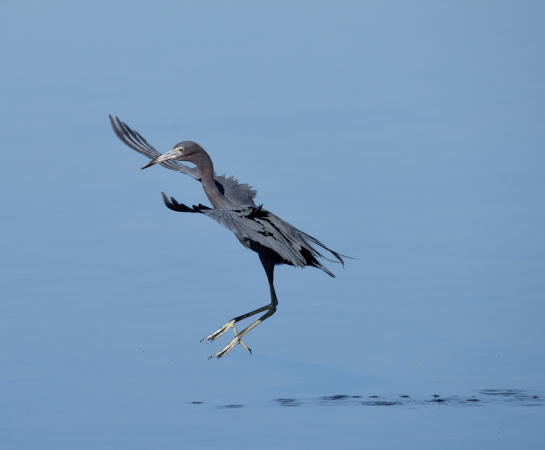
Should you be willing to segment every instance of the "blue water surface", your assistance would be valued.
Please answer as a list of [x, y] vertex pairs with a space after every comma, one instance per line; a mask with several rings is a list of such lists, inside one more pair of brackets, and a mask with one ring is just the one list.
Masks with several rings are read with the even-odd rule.
[[[355, 2], [145, 1], [43, 2], [4, 0], [0, 6], [2, 62], [0, 116], [2, 142], [0, 284], [0, 448], [14, 450], [236, 448], [285, 449], [483, 449], [544, 449], [545, 293], [545, 116], [544, 3], [536, 1], [375, 1]], [[336, 280], [315, 269], [277, 268], [275, 281], [280, 302], [278, 313], [246, 337], [252, 356], [239, 347], [221, 361], [206, 359], [229, 340], [200, 345], [198, 341], [234, 316], [269, 303], [266, 279], [256, 255], [243, 248], [231, 233], [206, 217], [174, 213], [162, 206], [161, 190], [188, 204], [208, 202], [199, 183], [186, 176], [157, 167], [140, 172], [146, 160], [116, 140], [106, 115], [117, 114], [162, 152], [184, 138], [198, 141], [212, 156], [217, 172], [235, 176], [258, 189], [257, 202], [351, 258], [344, 268], [331, 264]]]

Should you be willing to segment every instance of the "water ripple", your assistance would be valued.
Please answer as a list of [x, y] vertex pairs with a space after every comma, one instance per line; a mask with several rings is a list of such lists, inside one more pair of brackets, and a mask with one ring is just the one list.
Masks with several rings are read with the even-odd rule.
[[[297, 398], [289, 397], [277, 398], [273, 401], [275, 405], [283, 407], [328, 406], [391, 407], [422, 407], [434, 405], [441, 406], [470, 407], [480, 407], [496, 405], [517, 406], [529, 406], [536, 407], [543, 406], [543, 401], [540, 395], [532, 392], [520, 389], [481, 389], [476, 394], [464, 395], [444, 396], [436, 393], [428, 396], [420, 396], [410, 395], [406, 393], [394, 395], [385, 395], [371, 394], [367, 395], [355, 394], [337, 394], [325, 395], [313, 398]], [[240, 403], [216, 405], [219, 409], [238, 409], [247, 406]], [[194, 405], [204, 405], [202, 401], [195, 400], [188, 403]]]

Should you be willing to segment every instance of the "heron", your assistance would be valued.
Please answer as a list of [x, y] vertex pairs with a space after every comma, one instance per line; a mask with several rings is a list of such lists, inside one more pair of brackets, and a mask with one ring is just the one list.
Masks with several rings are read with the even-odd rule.
[[[209, 217], [233, 232], [243, 246], [257, 253], [266, 275], [270, 293], [270, 303], [247, 313], [235, 316], [215, 331], [205, 337], [201, 341], [214, 341], [232, 328], [235, 337], [223, 348], [208, 358], [221, 358], [227, 354], [238, 344], [251, 353], [251, 349], [242, 338], [248, 333], [275, 313], [277, 309], [278, 300], [274, 285], [274, 272], [275, 266], [284, 264], [296, 267], [316, 267], [332, 277], [336, 276], [319, 261], [323, 259], [344, 265], [343, 255], [329, 248], [317, 239], [295, 227], [253, 201], [257, 193], [247, 184], [241, 183], [233, 177], [215, 175], [213, 162], [209, 155], [198, 143], [191, 141], [180, 141], [170, 150], [162, 154], [149, 144], [144, 137], [118, 118], [110, 115], [109, 119], [114, 132], [123, 143], [150, 159], [143, 169], [159, 164], [166, 168], [186, 174], [201, 182], [204, 191], [212, 207], [200, 204], [188, 206], [162, 192], [162, 198], [166, 207], [177, 212], [200, 214]], [[236, 323], [261, 313], [263, 314], [239, 332]], [[192, 163], [195, 167], [187, 166], [182, 162]], [[320, 252], [328, 252], [329, 258]]]

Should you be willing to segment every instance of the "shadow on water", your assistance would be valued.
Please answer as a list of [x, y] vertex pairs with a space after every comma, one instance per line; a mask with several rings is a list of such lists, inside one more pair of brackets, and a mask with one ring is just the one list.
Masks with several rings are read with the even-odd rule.
[[[490, 405], [529, 406], [535, 407], [543, 405], [543, 399], [538, 395], [528, 391], [517, 389], [483, 389], [472, 395], [466, 395], [444, 396], [437, 394], [421, 397], [406, 394], [390, 395], [355, 395], [341, 394], [327, 395], [316, 398], [278, 398], [274, 400], [274, 405], [285, 407], [318, 406], [360, 406], [393, 407], [397, 406], [420, 407], [435, 405], [444, 405], [460, 407], [482, 407]], [[241, 404], [213, 405], [221, 409], [237, 409], [246, 406]], [[191, 401], [190, 404], [197, 405], [204, 405], [203, 401]]]

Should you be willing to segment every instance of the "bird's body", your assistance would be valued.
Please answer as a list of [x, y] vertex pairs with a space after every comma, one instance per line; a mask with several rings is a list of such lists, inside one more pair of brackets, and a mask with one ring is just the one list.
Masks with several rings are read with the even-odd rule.
[[315, 238], [303, 232], [260, 206], [252, 206], [240, 208], [211, 208], [201, 205], [191, 207], [178, 203], [173, 197], [169, 198], [163, 194], [164, 203], [171, 210], [183, 212], [201, 213], [215, 220], [232, 231], [243, 245], [259, 254], [267, 254], [270, 259], [274, 261], [275, 265], [284, 264], [298, 267], [315, 266], [334, 278], [334, 274], [329, 269], [321, 264], [318, 258], [323, 257], [311, 244], [317, 245], [330, 252], [342, 262], [341, 256], [323, 245]]
[[[281, 264], [286, 264], [297, 267], [313, 266], [334, 277], [333, 273], [320, 263], [319, 258], [325, 258], [316, 247], [329, 252], [337, 262], [343, 263], [342, 255], [330, 249], [316, 239], [254, 203], [255, 192], [249, 185], [239, 183], [235, 178], [215, 175], [212, 161], [207, 152], [195, 142], [185, 141], [179, 143], [170, 151], [162, 155], [149, 145], [143, 137], [117, 118], [110, 117], [112, 127], [117, 136], [127, 145], [151, 159], [145, 168], [158, 163], [170, 169], [185, 173], [200, 181], [213, 208], [200, 205], [190, 207], [178, 202], [172, 197], [168, 197], [163, 193], [163, 201], [169, 209], [180, 212], [203, 214], [215, 220], [233, 232], [241, 244], [257, 253], [264, 267], [269, 283], [271, 298], [271, 304], [234, 318], [202, 340], [213, 341], [232, 327], [236, 336], [225, 348], [211, 356], [219, 358], [225, 355], [238, 343], [248, 350], [247, 345], [241, 340], [244, 335], [275, 312], [278, 303], [273, 283], [274, 266]], [[235, 323], [261, 312], [266, 313], [240, 332], [236, 330]], [[195, 164], [195, 168], [188, 167], [178, 161], [188, 161]]]

